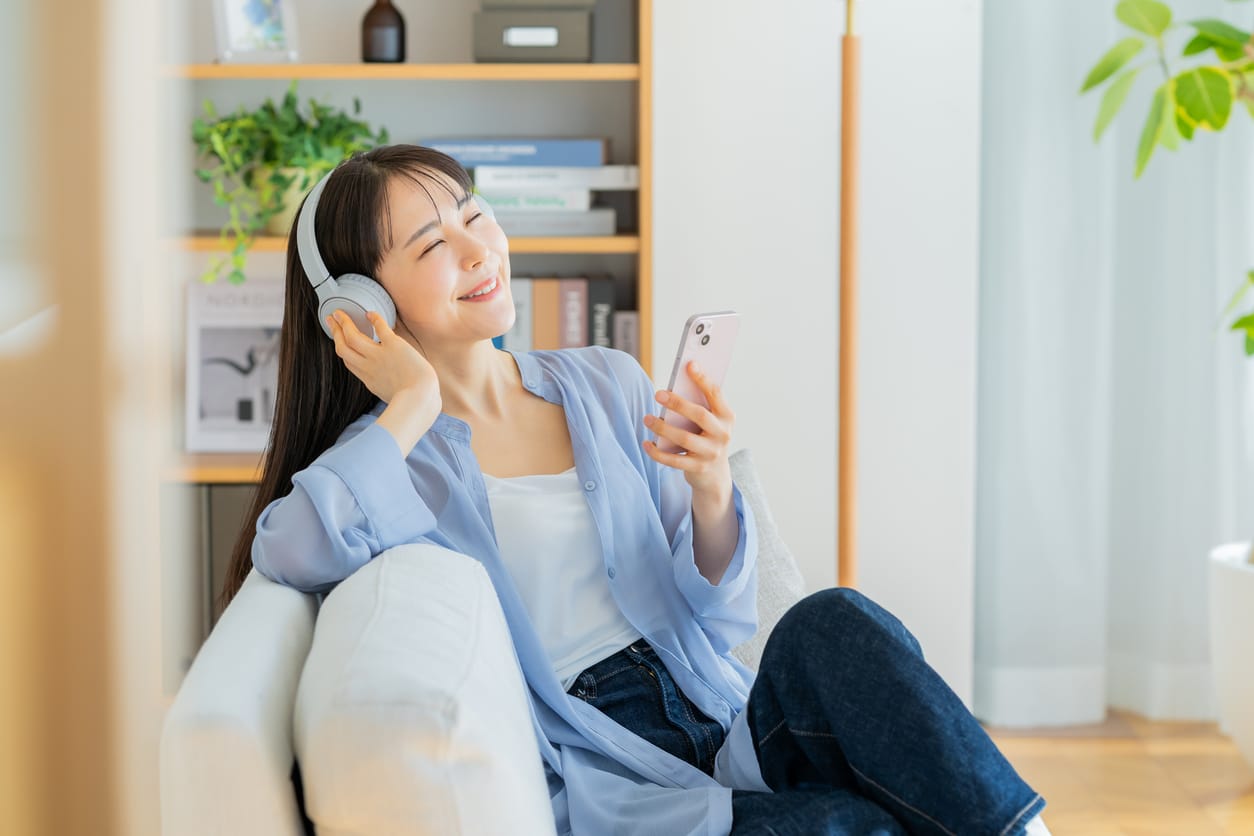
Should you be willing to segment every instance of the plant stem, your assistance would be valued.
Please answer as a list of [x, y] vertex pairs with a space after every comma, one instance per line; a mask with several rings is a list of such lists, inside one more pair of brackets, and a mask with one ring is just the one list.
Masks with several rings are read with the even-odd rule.
[[1165, 44], [1161, 35], [1155, 38], [1157, 46], [1159, 61], [1165, 75], [1165, 79], [1169, 80], [1172, 76], [1167, 61], [1165, 49]]

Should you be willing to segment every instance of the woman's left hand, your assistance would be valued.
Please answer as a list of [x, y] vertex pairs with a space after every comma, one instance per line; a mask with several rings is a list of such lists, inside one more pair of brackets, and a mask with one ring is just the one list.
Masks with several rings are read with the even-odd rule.
[[686, 451], [686, 455], [660, 451], [653, 441], [644, 441], [642, 446], [650, 457], [661, 464], [681, 470], [694, 493], [706, 493], [718, 496], [730, 496], [732, 483], [728, 453], [735, 416], [718, 387], [708, 381], [695, 362], [689, 362], [688, 374], [704, 395], [709, 408], [687, 400], [670, 391], [660, 390], [655, 397], [665, 408], [691, 420], [702, 430], [698, 434], [674, 427], [650, 414], [643, 418], [645, 426], [659, 436], [667, 439]]

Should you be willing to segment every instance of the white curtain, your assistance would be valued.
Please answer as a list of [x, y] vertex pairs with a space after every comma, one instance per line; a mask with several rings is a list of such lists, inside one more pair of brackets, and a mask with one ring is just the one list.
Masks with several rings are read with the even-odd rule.
[[[1126, 33], [1113, 15], [1115, 0], [1057, 0], [1049, 3], [985, 2], [977, 518], [975, 714], [993, 724], [1026, 726], [1098, 722], [1112, 705], [1156, 718], [1214, 718], [1207, 631], [1206, 558], [1215, 544], [1254, 537], [1254, 363], [1245, 359], [1240, 339], [1219, 327], [1222, 307], [1254, 261], [1254, 124], [1243, 107], [1223, 134], [1202, 133], [1175, 153], [1159, 148], [1140, 181], [1132, 179], [1136, 145], [1161, 69], [1147, 67], [1114, 126], [1096, 147], [1090, 138], [1101, 91], [1079, 97], [1080, 84], [1095, 60]], [[1254, 24], [1251, 6], [1212, 0], [1171, 0], [1177, 21], [1220, 16], [1249, 28]], [[1170, 42], [1174, 70], [1180, 65], [1178, 33]]]

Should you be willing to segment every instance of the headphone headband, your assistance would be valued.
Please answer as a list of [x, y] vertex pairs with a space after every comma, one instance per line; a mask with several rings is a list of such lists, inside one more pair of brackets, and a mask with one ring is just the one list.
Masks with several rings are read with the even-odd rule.
[[315, 219], [318, 202], [321, 194], [334, 169], [320, 179], [310, 192], [303, 205], [299, 216], [296, 233], [298, 254], [303, 267], [313, 287], [317, 289], [331, 277], [318, 249], [315, 233]]

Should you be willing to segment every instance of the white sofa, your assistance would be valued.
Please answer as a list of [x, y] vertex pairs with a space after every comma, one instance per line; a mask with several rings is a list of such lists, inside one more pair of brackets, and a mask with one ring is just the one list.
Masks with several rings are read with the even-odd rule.
[[1209, 623], [1213, 678], [1221, 730], [1231, 737], [1246, 760], [1254, 767], [1254, 563], [1250, 562], [1251, 542], [1225, 544], [1212, 550], [1209, 562]]
[[[384, 553], [337, 586], [318, 609], [315, 597], [274, 583], [252, 571], [202, 647], [165, 719], [161, 744], [161, 798], [163, 833], [187, 836], [198, 834], [300, 834], [306, 832], [306, 813], [319, 834], [553, 834], [554, 826], [538, 752], [535, 748], [521, 676], [494, 591], [482, 566], [470, 557], [431, 546], [404, 546]], [[778, 536], [747, 449], [731, 456], [733, 475], [754, 512], [759, 532], [759, 633], [734, 652], [755, 670], [767, 635], [784, 611], [805, 593], [794, 559]], [[299, 759], [304, 809], [293, 776]]]

